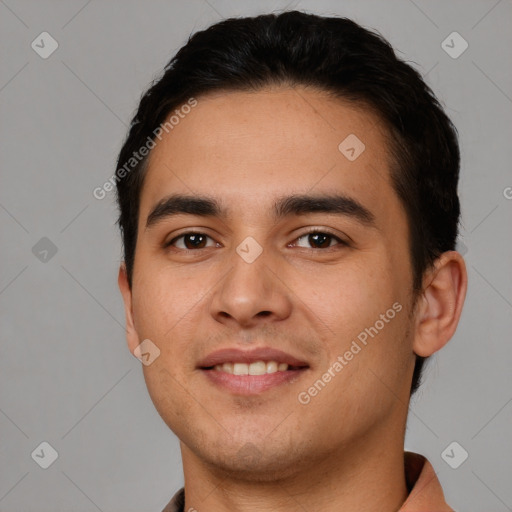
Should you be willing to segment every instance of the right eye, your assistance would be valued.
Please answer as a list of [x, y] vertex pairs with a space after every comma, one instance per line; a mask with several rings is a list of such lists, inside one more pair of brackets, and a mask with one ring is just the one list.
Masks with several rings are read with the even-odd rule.
[[188, 232], [180, 235], [176, 237], [166, 244], [165, 247], [173, 246], [181, 250], [190, 250], [203, 249], [203, 248], [215, 246], [215, 242], [213, 245], [207, 245], [209, 239], [214, 242], [208, 235], [198, 232]]

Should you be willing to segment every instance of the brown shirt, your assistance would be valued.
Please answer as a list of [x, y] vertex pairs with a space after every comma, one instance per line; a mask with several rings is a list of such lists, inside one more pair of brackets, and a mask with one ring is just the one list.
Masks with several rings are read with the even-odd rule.
[[[440, 483], [432, 466], [424, 456], [410, 452], [405, 452], [404, 455], [406, 479], [409, 495], [401, 507], [398, 512], [455, 512], [445, 502], [444, 495]], [[183, 488], [178, 491], [167, 505], [162, 512], [185, 512], [184, 507], [184, 490]]]

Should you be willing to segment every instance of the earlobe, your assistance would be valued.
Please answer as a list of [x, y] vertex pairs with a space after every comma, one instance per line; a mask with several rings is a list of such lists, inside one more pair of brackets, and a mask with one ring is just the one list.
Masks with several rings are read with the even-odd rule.
[[467, 289], [467, 273], [465, 264], [461, 255], [455, 251], [449, 251], [442, 254], [436, 261], [433, 268], [427, 272], [424, 278], [424, 288], [418, 304], [416, 319], [416, 325], [413, 349], [416, 354], [423, 357], [427, 357], [439, 350], [450, 340], [454, 333], [459, 321]]
[[123, 262], [120, 266], [118, 277], [118, 285], [123, 298], [125, 311], [126, 323], [126, 335], [128, 347], [131, 353], [133, 354], [135, 349], [139, 344], [139, 338], [135, 328], [133, 316], [132, 303], [132, 291], [129, 286], [125, 263]]

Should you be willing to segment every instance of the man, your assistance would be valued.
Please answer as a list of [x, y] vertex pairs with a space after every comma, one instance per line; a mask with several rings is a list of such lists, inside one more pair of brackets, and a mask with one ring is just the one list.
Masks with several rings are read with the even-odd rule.
[[191, 511], [441, 511], [450, 510], [430, 462], [419, 455], [403, 452], [409, 397], [418, 387], [423, 360], [443, 347], [455, 332], [465, 296], [467, 277], [463, 258], [455, 249], [460, 208], [457, 193], [459, 154], [456, 132], [429, 88], [415, 70], [396, 58], [387, 41], [349, 20], [289, 12], [277, 15], [226, 20], [194, 35], [167, 66], [165, 72], [143, 97], [119, 157], [117, 183], [124, 256], [118, 278], [125, 305], [129, 350], [142, 360], [147, 389], [161, 417], [180, 440], [185, 483], [164, 511]]

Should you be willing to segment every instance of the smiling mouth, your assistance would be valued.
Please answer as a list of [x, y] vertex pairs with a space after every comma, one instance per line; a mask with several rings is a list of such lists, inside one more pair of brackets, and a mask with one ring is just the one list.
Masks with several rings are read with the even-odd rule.
[[238, 376], [257, 376], [282, 372], [305, 369], [307, 366], [293, 366], [286, 363], [279, 363], [276, 361], [265, 361], [261, 360], [250, 363], [238, 362], [227, 362], [202, 369], [216, 371]]
[[259, 360], [250, 363], [244, 362], [226, 362], [199, 368], [210, 383], [220, 390], [239, 396], [255, 396], [275, 388], [279, 388], [283, 385], [289, 385], [295, 382], [309, 369], [309, 365], [301, 366], [295, 366], [283, 362]]
[[243, 350], [235, 346], [212, 352], [198, 363], [197, 368], [207, 380], [209, 386], [213, 385], [217, 390], [238, 396], [252, 396], [274, 389], [280, 389], [284, 386], [293, 384], [303, 377], [310, 368], [310, 364], [281, 350], [270, 347], [260, 347], [249, 350]]

